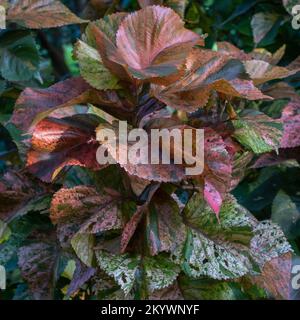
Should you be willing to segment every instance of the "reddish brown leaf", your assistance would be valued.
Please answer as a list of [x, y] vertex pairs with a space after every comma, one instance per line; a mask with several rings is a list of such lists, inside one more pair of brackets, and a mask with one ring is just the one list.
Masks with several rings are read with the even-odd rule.
[[44, 181], [51, 182], [65, 166], [82, 166], [96, 170], [103, 167], [97, 162], [96, 155], [97, 149], [99, 145], [95, 138], [95, 128], [100, 120], [96, 118], [96, 110], [83, 106], [77, 106], [59, 109], [53, 112], [50, 117], [44, 119], [36, 125], [32, 134], [31, 147], [27, 157], [27, 167], [29, 171]]
[[37, 115], [41, 116], [42, 113], [51, 109], [56, 108], [74, 105], [86, 102], [89, 96], [89, 92], [90, 86], [81, 78], [72, 78], [53, 85], [46, 89], [36, 89], [28, 88], [23, 91], [16, 102], [15, 109], [11, 121], [19, 128], [26, 132]]
[[139, 207], [135, 213], [131, 218], [129, 221], [125, 226], [122, 233], [121, 244], [121, 251], [123, 254], [126, 250], [128, 245], [134, 234], [136, 230], [138, 225], [142, 219], [147, 209], [145, 205], [143, 205]]
[[136, 78], [141, 79], [146, 79], [160, 77], [165, 77], [177, 72], [179, 67], [184, 63], [187, 54], [192, 47], [196, 44], [203, 44], [203, 40], [199, 35], [184, 28], [184, 23], [176, 13], [170, 9], [158, 6], [151, 6], [131, 14], [124, 19], [121, 24], [117, 34], [117, 45], [118, 49], [113, 60], [128, 68], [129, 72]]
[[121, 214], [118, 208], [119, 199], [106, 194], [99, 194], [94, 187], [79, 186], [69, 189], [62, 188], [53, 197], [50, 210], [50, 218], [53, 223], [57, 225], [57, 229], [58, 237], [63, 247], [68, 248], [70, 247], [70, 240], [77, 232], [87, 234], [93, 234], [113, 229], [118, 229], [122, 227], [122, 221]]
[[289, 299], [290, 293], [291, 273], [292, 259], [292, 254], [289, 252], [277, 258], [275, 258], [265, 264], [263, 268], [262, 274], [259, 276], [254, 276], [252, 279], [253, 282], [262, 287], [266, 289], [271, 295], [277, 299]]
[[205, 133], [205, 146], [204, 144], [205, 152], [205, 166], [203, 175], [204, 179], [204, 197], [207, 202], [216, 214], [218, 214], [223, 200], [224, 195], [230, 190], [231, 179], [232, 169], [232, 159], [221, 136], [220, 136], [213, 130], [209, 128], [205, 128], [204, 135]]
[[283, 123], [284, 126], [283, 135], [281, 142], [281, 148], [292, 148], [300, 146], [300, 134], [299, 136], [300, 128], [300, 99], [292, 101], [284, 108], [284, 109], [282, 113], [282, 118], [281, 119]]
[[152, 85], [152, 92], [157, 98], [173, 108], [190, 112], [206, 105], [212, 91], [216, 91], [230, 97], [238, 97], [250, 100], [265, 99], [269, 98], [253, 85], [253, 81], [243, 79], [246, 77], [244, 67], [240, 61], [231, 58], [230, 55], [202, 49], [194, 49], [187, 58], [185, 74], [183, 78], [168, 86], [164, 86]]
[[247, 60], [251, 59], [251, 56], [238, 48], [229, 42], [224, 41], [222, 42], [217, 42], [218, 52], [228, 55], [232, 58], [242, 60]]
[[44, 195], [50, 192], [50, 187], [48, 188], [39, 181], [28, 175], [23, 173], [8, 171], [4, 175], [0, 181], [0, 220], [7, 222], [11, 221], [17, 214], [21, 215], [27, 213], [28, 209], [29, 210], [34, 208], [29, 205], [36, 201]]
[[13, 22], [18, 23], [28, 28], [34, 29], [49, 28], [62, 26], [72, 24], [82, 23], [86, 22], [78, 17], [74, 14], [64, 5], [60, 1], [52, 0], [21, 0], [17, 1], [14, 1], [14, 3], [9, 9], [7, 15], [7, 19]]

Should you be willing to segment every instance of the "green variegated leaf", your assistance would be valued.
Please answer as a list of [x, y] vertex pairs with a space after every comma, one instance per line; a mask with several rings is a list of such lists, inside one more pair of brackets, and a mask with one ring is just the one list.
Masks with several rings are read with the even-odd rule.
[[220, 281], [207, 278], [195, 279], [190, 278], [186, 276], [180, 276], [179, 279], [179, 285], [185, 299], [190, 300], [236, 300], [243, 299], [247, 298], [241, 287], [239, 283], [236, 282]]
[[267, 220], [265, 221], [259, 222], [253, 231], [255, 236], [251, 239], [250, 252], [252, 257], [261, 269], [268, 262], [287, 253], [292, 252], [291, 246], [290, 245], [285, 237], [283, 232], [278, 225]]
[[219, 221], [211, 209], [203, 199], [202, 195], [198, 193], [195, 193], [187, 204], [183, 212], [184, 221], [190, 226], [198, 229], [210, 238], [212, 239], [216, 238], [225, 241], [229, 241], [248, 245], [253, 235], [252, 229], [256, 223], [256, 219], [244, 208], [237, 203], [233, 196], [228, 195], [222, 205], [219, 216]]
[[251, 268], [250, 260], [241, 252], [230, 243], [224, 242], [219, 243], [211, 240], [201, 233], [193, 229], [190, 229], [187, 238], [184, 250], [182, 266], [186, 274], [197, 279], [202, 276], [207, 276], [214, 279], [224, 280], [238, 278], [248, 273]]
[[156, 290], [170, 286], [175, 280], [180, 270], [178, 266], [165, 256], [161, 255], [153, 257], [142, 257], [138, 255], [125, 254], [121, 255], [112, 255], [102, 251], [96, 251], [96, 255], [99, 267], [105, 271], [108, 275], [112, 276], [124, 291], [127, 296], [134, 287], [141, 273], [143, 274], [143, 280], [146, 282], [142, 285], [146, 287], [148, 292], [150, 293]]
[[250, 150], [257, 154], [259, 154], [276, 150], [279, 148], [282, 135], [282, 124], [260, 112], [255, 112], [250, 110], [241, 115], [239, 119], [232, 121], [235, 131], [233, 135], [238, 141], [241, 144]]
[[219, 223], [213, 212], [204, 202], [201, 196], [194, 195], [187, 204], [183, 212], [184, 221], [190, 228], [186, 240], [184, 250], [176, 253], [175, 261], [181, 264], [183, 269], [188, 276], [195, 278], [206, 276], [215, 279], [222, 280], [235, 279], [258, 270], [262, 270], [265, 264], [272, 259], [291, 251], [291, 247], [285, 238], [283, 233], [278, 226], [269, 221], [258, 222], [246, 209], [240, 206], [232, 196], [228, 196], [224, 201], [220, 211]]
[[103, 65], [101, 57], [97, 50], [80, 40], [76, 44], [74, 50], [75, 57], [78, 59], [80, 70], [81, 75], [89, 84], [95, 88], [100, 90], [115, 89], [119, 89], [118, 82], [118, 78], [112, 74], [110, 72], [107, 68]]

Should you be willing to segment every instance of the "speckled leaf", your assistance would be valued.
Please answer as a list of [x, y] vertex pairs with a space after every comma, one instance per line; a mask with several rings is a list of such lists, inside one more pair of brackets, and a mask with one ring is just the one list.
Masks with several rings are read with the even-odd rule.
[[254, 236], [251, 240], [250, 251], [252, 257], [261, 268], [268, 262], [275, 258], [279, 257], [284, 254], [291, 252], [293, 252], [290, 245], [285, 237], [283, 232], [278, 225], [268, 220], [259, 222], [253, 230]]
[[15, 218], [26, 214], [30, 211], [41, 211], [47, 208], [49, 204], [48, 197], [50, 196], [51, 190], [39, 181], [26, 174], [20, 172], [8, 171], [4, 175], [0, 181], [0, 201], [1, 205], [0, 210], [0, 219], [6, 222], [10, 222]]
[[110, 72], [103, 64], [100, 55], [97, 50], [80, 40], [76, 44], [74, 49], [74, 53], [79, 63], [80, 71], [82, 77], [93, 87], [99, 90], [115, 89], [119, 89], [118, 83], [118, 79], [113, 75]]
[[50, 218], [53, 223], [57, 225], [58, 231], [57, 231], [59, 240], [64, 247], [69, 248], [71, 239], [76, 233], [79, 237], [79, 234], [94, 234], [114, 229], [121, 229], [122, 223], [120, 213], [118, 206], [118, 199], [106, 194], [99, 194], [95, 188], [86, 186], [79, 186], [69, 189], [62, 188], [53, 197], [50, 210]]
[[225, 242], [219, 243], [211, 240], [201, 233], [193, 229], [190, 229], [187, 238], [183, 255], [183, 264], [182, 266], [186, 274], [195, 278], [203, 276], [207, 276], [214, 279], [225, 280], [238, 278], [248, 273], [251, 268], [251, 264], [246, 256], [236, 248], [229, 243]]
[[198, 229], [205, 233], [210, 239], [218, 238], [224, 241], [229, 241], [244, 244], [250, 244], [250, 241], [253, 235], [252, 229], [256, 222], [255, 218], [244, 208], [240, 205], [237, 202], [232, 196], [228, 195], [222, 205], [219, 215], [219, 221], [212, 210], [205, 202], [202, 195], [198, 193], [195, 193], [188, 202], [183, 211], [183, 218], [187, 223], [188, 225]]
[[21, 247], [18, 254], [19, 261], [18, 262], [21, 272], [22, 277], [28, 284], [33, 297], [37, 300], [43, 299], [48, 300], [53, 299], [56, 271], [55, 271], [58, 260], [58, 251], [56, 247], [51, 243], [41, 242], [37, 242]]
[[13, 5], [9, 7], [7, 14], [7, 20], [18, 23], [28, 28], [34, 29], [49, 28], [62, 26], [72, 24], [83, 23], [87, 21], [81, 19], [74, 14], [64, 5], [60, 1], [52, 0], [20, 0], [18, 1], [14, 1]]
[[282, 134], [282, 126], [279, 121], [273, 119], [269, 117], [262, 113], [250, 110], [238, 119], [232, 121], [235, 128], [234, 137], [243, 145], [248, 149], [252, 151], [257, 154], [268, 152], [274, 150], [278, 150]]
[[108, 275], [112, 276], [124, 291], [127, 296], [130, 293], [134, 286], [139, 273], [143, 271], [146, 284], [145, 284], [149, 293], [170, 286], [175, 280], [179, 272], [179, 267], [168, 259], [167, 257], [160, 255], [153, 257], [143, 257], [127, 254], [113, 256], [103, 251], [96, 251], [99, 267], [105, 271]]
[[292, 148], [300, 146], [300, 134], [299, 136], [300, 128], [300, 100], [299, 98], [296, 100], [294, 100], [289, 103], [283, 110], [281, 120], [283, 124], [283, 134], [281, 142], [281, 148]]
[[129, 15], [122, 21], [117, 34], [117, 46], [118, 50], [114, 58], [115, 61], [127, 67], [130, 73], [136, 78], [141, 79], [145, 79], [168, 76], [177, 72], [179, 67], [183, 64], [187, 54], [194, 44], [203, 44], [203, 39], [195, 33], [184, 28], [184, 23], [176, 13], [168, 8], [157, 6], [149, 6]]

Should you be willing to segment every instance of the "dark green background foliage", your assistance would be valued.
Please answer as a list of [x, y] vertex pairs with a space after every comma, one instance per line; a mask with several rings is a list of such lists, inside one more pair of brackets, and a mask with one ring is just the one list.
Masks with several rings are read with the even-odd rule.
[[[72, 53], [73, 44], [80, 36], [80, 26], [74, 25], [58, 28], [30, 31], [11, 24], [8, 29], [0, 31], [0, 149], [0, 174], [4, 173], [11, 167], [22, 168], [22, 150], [18, 150], [18, 142], [22, 138], [17, 129], [7, 123], [12, 113], [15, 101], [21, 91], [26, 87], [41, 88], [79, 73], [78, 64], [73, 60]], [[228, 41], [247, 52], [251, 51], [256, 47], [263, 47], [273, 53], [286, 43], [286, 53], [279, 65], [287, 65], [300, 54], [300, 31], [293, 30], [291, 26], [291, 17], [282, 4], [282, 0], [189, 0], [185, 12], [186, 26], [198, 33], [207, 33], [206, 45], [210, 48], [214, 48], [217, 41]], [[295, 160], [278, 165], [261, 169], [249, 169], [244, 179], [233, 192], [238, 201], [259, 219], [271, 219], [280, 224], [296, 254], [300, 255], [300, 166]], [[32, 211], [30, 206], [21, 210], [28, 212], [26, 219], [22, 218], [10, 225], [10, 231], [17, 234], [9, 239], [11, 251], [7, 264], [8, 287], [6, 291], [0, 291], [0, 299], [27, 299], [31, 298], [17, 268], [16, 248], [22, 243], [26, 243], [26, 237], [34, 226], [51, 233], [52, 226], [47, 215], [49, 200], [40, 196], [38, 204], [40, 209], [38, 213]], [[261, 12], [274, 14], [274, 24], [259, 43], [254, 43], [251, 22], [254, 15]], [[83, 183], [88, 184], [92, 181], [90, 175], [83, 170], [70, 169], [67, 174], [65, 186], [74, 186]], [[285, 101], [275, 103], [265, 102], [256, 104], [255, 108], [273, 117], [279, 117]], [[86, 8], [87, 1], [65, 0], [64, 3], [78, 16], [90, 18], [91, 13]], [[137, 9], [138, 5], [135, 0], [123, 0], [116, 3], [122, 11], [131, 11]], [[300, 90], [300, 73], [285, 80], [297, 90]], [[230, 289], [237, 298], [250, 298], [240, 292], [237, 284], [229, 282]], [[61, 289], [70, 282], [66, 277], [60, 277], [57, 288]], [[97, 11], [98, 17], [113, 9], [109, 6]], [[67, 257], [63, 257], [57, 273], [66, 267]], [[205, 282], [195, 281], [195, 287], [209, 285]], [[187, 296], [191, 298], [211, 298], [195, 296], [191, 290]], [[63, 297], [62, 290], [58, 290], [55, 294], [58, 299]], [[0, 244], [4, 233], [0, 226]], [[53, 189], [59, 189], [54, 184]], [[184, 285], [184, 278], [180, 280]], [[97, 181], [101, 183], [101, 178]]]

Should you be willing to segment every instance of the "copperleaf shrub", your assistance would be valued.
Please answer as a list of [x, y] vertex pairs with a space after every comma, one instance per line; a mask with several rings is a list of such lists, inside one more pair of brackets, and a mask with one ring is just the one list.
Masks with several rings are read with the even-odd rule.
[[[251, 168], [264, 167], [290, 159], [298, 160], [299, 100], [297, 92], [282, 80], [294, 75], [300, 70], [299, 58], [285, 67], [277, 65], [284, 54], [284, 46], [273, 54], [265, 49], [256, 49], [247, 53], [224, 41], [217, 43], [217, 51], [205, 48], [205, 35], [187, 29], [183, 20], [185, 3], [180, 1], [138, 1], [142, 8], [132, 13], [117, 12], [87, 24], [80, 39], [74, 46], [73, 54], [79, 65], [80, 76], [61, 81], [46, 88], [27, 88], [19, 95], [9, 124], [20, 132], [17, 147], [23, 151], [26, 176], [19, 178], [27, 187], [12, 182], [11, 174], [20, 177], [20, 171], [5, 175], [0, 185], [1, 194], [0, 263], [9, 270], [11, 260], [16, 259], [24, 284], [16, 289], [15, 298], [52, 299], [56, 297], [75, 299], [89, 298], [110, 299], [257, 299], [265, 298], [288, 299], [293, 249], [287, 239], [294, 230], [282, 224], [281, 208], [274, 204], [274, 221], [267, 219], [260, 221], [231, 193]], [[127, 121], [130, 128], [157, 129], [204, 129], [204, 172], [195, 176], [186, 175], [186, 164], [131, 164], [120, 161], [128, 152], [121, 148], [115, 159], [116, 164], [100, 165], [96, 158], [97, 149], [104, 144], [98, 133], [104, 127], [118, 133], [118, 122]], [[8, 19], [30, 28], [53, 27], [71, 23], [87, 23], [72, 14], [57, 1], [19, 1], [8, 13]], [[289, 100], [279, 117], [274, 117], [266, 107], [266, 112], [256, 106], [273, 103], [284, 98]], [[43, 22], [50, 11], [57, 17]], [[281, 191], [275, 199], [288, 196]], [[297, 215], [295, 206], [289, 215]], [[113, 156], [109, 144], [106, 151]]]

